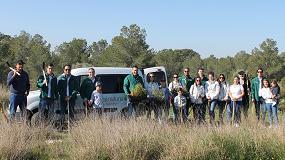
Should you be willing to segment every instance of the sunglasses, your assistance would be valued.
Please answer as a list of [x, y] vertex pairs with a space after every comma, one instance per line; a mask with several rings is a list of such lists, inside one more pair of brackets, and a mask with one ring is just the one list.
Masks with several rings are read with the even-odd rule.
[[186, 71], [183, 72], [190, 72], [188, 71], [184, 70]]
[[70, 71], [72, 69], [63, 69], [66, 71]]
[[259, 71], [256, 73], [263, 73], [263, 71]]
[[197, 80], [195, 81], [200, 82], [202, 80]]
[[154, 76], [149, 76], [152, 77], [156, 77]]
[[219, 77], [220, 79], [224, 79], [224, 77]]
[[177, 77], [172, 77], [175, 78], [179, 78]]

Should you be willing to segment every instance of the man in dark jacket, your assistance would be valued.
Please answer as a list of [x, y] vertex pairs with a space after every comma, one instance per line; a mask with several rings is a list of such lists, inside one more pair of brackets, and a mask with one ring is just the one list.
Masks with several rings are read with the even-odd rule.
[[58, 99], [57, 82], [57, 77], [54, 75], [53, 70], [54, 65], [53, 64], [49, 64], [46, 69], [45, 77], [44, 75], [39, 76], [38, 80], [37, 81], [37, 87], [42, 90], [41, 91], [40, 97], [39, 110], [40, 118], [41, 122], [42, 122], [46, 121], [49, 115], [47, 114], [52, 111], [53, 111], [54, 108], [52, 107], [54, 100], [56, 100]]
[[89, 75], [86, 79], [85, 78], [81, 84], [80, 89], [80, 95], [83, 100], [84, 106], [89, 110], [91, 106], [88, 105], [88, 102], [91, 98], [92, 92], [97, 88], [95, 87], [96, 81], [95, 76], [95, 72], [94, 68], [89, 68], [88, 71], [88, 75]]
[[[190, 75], [190, 70], [187, 66], [186, 68], [184, 68], [183, 72], [183, 76], [179, 77], [179, 81], [182, 85], [184, 90], [185, 90], [184, 95], [185, 96], [187, 101], [186, 102], [186, 115], [188, 119], [189, 114], [190, 102], [189, 91], [192, 84], [193, 86], [193, 79]], [[193, 113], [195, 113], [195, 109], [193, 107]]]
[[15, 69], [14, 71], [10, 71], [8, 74], [7, 80], [7, 84], [9, 87], [10, 95], [9, 99], [10, 103], [10, 121], [14, 120], [15, 114], [17, 107], [18, 105], [21, 111], [21, 115], [23, 116], [23, 112], [26, 108], [27, 102], [27, 97], [29, 93], [30, 89], [30, 85], [28, 73], [23, 70], [24, 61], [20, 60], [16, 63]]
[[58, 91], [60, 99], [60, 106], [61, 122], [65, 121], [64, 120], [65, 114], [66, 109], [67, 111], [67, 105], [69, 102], [69, 115], [71, 120], [74, 120], [74, 110], [75, 102], [77, 95], [79, 86], [78, 83], [77, 78], [71, 74], [71, 65], [67, 64], [68, 65], [64, 65], [63, 70], [64, 73], [60, 76], [58, 78]]

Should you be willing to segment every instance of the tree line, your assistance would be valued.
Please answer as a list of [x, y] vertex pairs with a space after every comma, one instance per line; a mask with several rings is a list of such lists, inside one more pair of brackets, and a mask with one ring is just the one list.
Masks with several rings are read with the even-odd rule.
[[55, 63], [55, 72], [60, 75], [62, 66], [67, 63], [73, 65], [73, 68], [79, 67], [102, 66], [125, 67], [129, 67], [133, 65], [137, 65], [141, 67], [165, 66], [169, 77], [175, 73], [180, 73], [184, 67], [189, 67], [191, 76], [195, 76], [198, 67], [202, 67], [207, 71], [213, 71], [218, 74], [223, 72], [226, 77], [231, 79], [238, 71], [243, 70], [248, 74], [249, 78], [256, 76], [256, 69], [260, 67], [264, 68], [266, 75], [270, 78], [278, 79], [284, 86], [285, 78], [285, 52], [281, 53], [278, 49], [276, 40], [268, 38], [262, 42], [249, 53], [243, 50], [230, 56], [218, 58], [214, 55], [210, 55], [206, 58], [201, 58], [200, 54], [191, 49], [164, 49], [156, 51], [147, 44], [146, 39], [147, 35], [146, 30], [135, 24], [128, 26], [123, 26], [120, 31], [119, 35], [113, 37], [110, 44], [104, 39], [88, 44], [86, 39], [80, 38], [75, 38], [68, 42], [64, 42], [52, 49], [50, 44], [39, 34], [32, 35], [22, 30], [19, 35], [11, 36], [0, 32], [0, 83], [5, 84], [7, 75], [9, 70], [6, 64], [7, 61], [14, 65], [16, 60], [21, 59], [26, 63], [24, 68], [29, 74], [31, 79], [31, 83], [35, 84], [37, 78], [41, 73], [42, 62]]

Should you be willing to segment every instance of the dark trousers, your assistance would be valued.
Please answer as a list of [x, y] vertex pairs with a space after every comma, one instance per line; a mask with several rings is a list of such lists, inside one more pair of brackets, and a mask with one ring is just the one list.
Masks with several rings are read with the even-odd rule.
[[22, 118], [24, 117], [24, 113], [26, 109], [27, 102], [27, 98], [25, 94], [17, 94], [11, 93], [9, 98], [10, 104], [9, 113], [10, 111], [9, 117], [10, 121], [13, 121], [15, 119], [15, 115], [17, 108], [18, 105], [19, 107], [21, 112], [21, 116]]
[[225, 101], [218, 100], [217, 103], [219, 111], [219, 124], [223, 124], [223, 113], [224, 109], [228, 106], [226, 106], [227, 102]]
[[[63, 122], [65, 118], [65, 113], [67, 112], [68, 102], [63, 98], [65, 97], [61, 97], [60, 100], [60, 118], [61, 122]], [[71, 98], [69, 101], [69, 117], [71, 121], [74, 121], [74, 110], [75, 102], [75, 98]]]
[[254, 101], [255, 111], [258, 122], [260, 119], [260, 111], [262, 103], [261, 98], [261, 96], [259, 99]]
[[247, 97], [243, 97], [242, 102], [242, 104], [241, 108], [243, 112], [243, 114], [246, 120], [248, 116], [249, 102], [249, 97], [245, 96]]
[[153, 109], [155, 116], [155, 117], [157, 120], [161, 117], [158, 116], [161, 114], [159, 114], [161, 111], [161, 105], [156, 102], [154, 98], [151, 97], [148, 99], [149, 101], [146, 111], [147, 109], [147, 118], [150, 119], [151, 117], [151, 113]]
[[40, 122], [45, 122], [47, 121], [49, 116], [49, 112], [53, 112], [54, 108], [53, 107], [53, 100], [50, 98], [49, 98], [43, 97], [45, 98], [41, 98], [40, 101], [39, 106], [39, 110]]
[[194, 113], [195, 120], [199, 126], [203, 121], [203, 117], [205, 112], [203, 112], [203, 106], [205, 105], [201, 104], [193, 104], [192, 108], [193, 106], [193, 111], [196, 111], [192, 113]]

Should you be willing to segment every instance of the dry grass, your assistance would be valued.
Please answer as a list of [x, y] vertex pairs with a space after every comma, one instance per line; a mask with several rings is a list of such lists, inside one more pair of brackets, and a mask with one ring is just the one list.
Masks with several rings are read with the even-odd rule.
[[[30, 128], [21, 124], [9, 125], [2, 123], [0, 125], [0, 159], [121, 159], [172, 159], [254, 159], [285, 159], [285, 137], [284, 126], [271, 129], [258, 125], [253, 118], [245, 122], [238, 128], [231, 126], [216, 127], [179, 125], [167, 124], [158, 124], [152, 121], [149, 121], [142, 118], [137, 120], [115, 120], [103, 119], [102, 121], [89, 119], [80, 121], [73, 126], [70, 133], [59, 133], [50, 127], [34, 127]], [[47, 140], [57, 140], [58, 139], [62, 140], [48, 145]]]

